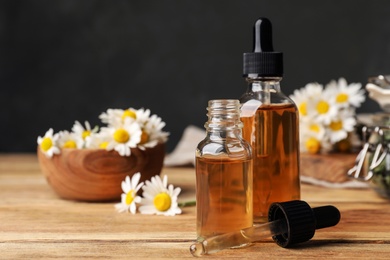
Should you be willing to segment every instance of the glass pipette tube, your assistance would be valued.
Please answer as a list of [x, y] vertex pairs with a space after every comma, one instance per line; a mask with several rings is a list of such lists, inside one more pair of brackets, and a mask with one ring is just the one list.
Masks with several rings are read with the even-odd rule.
[[315, 230], [324, 228], [334, 226], [339, 222], [341, 216], [339, 210], [335, 207], [330, 205], [312, 208], [304, 201], [295, 200], [284, 202], [271, 204], [269, 211], [269, 222], [262, 224], [257, 224], [251, 227], [234, 232], [223, 234], [208, 238], [204, 240], [199, 240], [190, 246], [190, 251], [193, 256], [199, 256], [214, 253], [227, 248], [243, 247], [239, 245], [249, 245], [251, 242], [258, 241], [264, 238], [272, 236], [273, 240], [281, 247], [288, 247], [294, 244], [308, 241], [314, 236]]
[[248, 245], [252, 242], [276, 235], [287, 233], [287, 225], [285, 219], [278, 219], [273, 221], [262, 224], [256, 224], [251, 227], [237, 231], [214, 236], [206, 239], [202, 241], [198, 241], [190, 246], [190, 251], [192, 255], [197, 257], [201, 256], [205, 254], [210, 254], [215, 253], [224, 249], [230, 248], [234, 248], [244, 244]]

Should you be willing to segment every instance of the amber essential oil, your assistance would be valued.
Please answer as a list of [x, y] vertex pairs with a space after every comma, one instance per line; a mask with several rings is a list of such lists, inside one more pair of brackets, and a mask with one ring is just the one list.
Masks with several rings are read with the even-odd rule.
[[252, 210], [252, 164], [250, 160], [245, 160], [223, 159], [219, 160], [204, 158], [197, 158], [196, 162], [197, 200], [197, 234], [201, 237], [210, 237], [219, 234], [236, 231], [244, 228], [252, 226], [253, 221]]
[[294, 104], [273, 104], [271, 105], [263, 105], [257, 109], [256, 114], [252, 117], [242, 117], [241, 120], [244, 124], [243, 131], [243, 137], [252, 145], [253, 165], [253, 209], [255, 222], [263, 222], [267, 221], [268, 215], [268, 210], [271, 203], [276, 202], [300, 199], [299, 162], [299, 149], [298, 143], [299, 137], [297, 112]]

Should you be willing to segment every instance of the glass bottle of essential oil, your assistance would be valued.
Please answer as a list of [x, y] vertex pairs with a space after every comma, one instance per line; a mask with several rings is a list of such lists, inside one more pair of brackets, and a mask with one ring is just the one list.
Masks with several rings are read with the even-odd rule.
[[281, 92], [280, 83], [283, 73], [283, 53], [274, 51], [272, 41], [272, 26], [269, 20], [265, 18], [260, 18], [254, 23], [254, 51], [250, 53], [244, 53], [244, 72], [248, 85], [247, 91], [240, 99], [242, 106], [241, 120], [243, 124], [243, 138], [251, 144], [253, 156], [253, 204], [254, 222], [263, 222], [267, 221], [268, 210], [271, 203], [300, 199], [299, 154], [299, 125], [298, 110], [294, 102]]
[[253, 181], [252, 170], [252, 158], [250, 145], [246, 141], [242, 139], [242, 123], [240, 120], [240, 104], [239, 100], [211, 100], [208, 104], [208, 120], [205, 125], [206, 131], [206, 137], [198, 145], [196, 151], [196, 190], [197, 212], [197, 240], [201, 241], [206, 238], [220, 234], [239, 230], [253, 225], [253, 202], [252, 185]]

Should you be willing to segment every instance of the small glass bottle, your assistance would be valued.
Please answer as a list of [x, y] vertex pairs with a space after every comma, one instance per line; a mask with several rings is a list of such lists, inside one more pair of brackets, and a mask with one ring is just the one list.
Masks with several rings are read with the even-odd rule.
[[248, 83], [248, 90], [240, 99], [242, 106], [243, 138], [251, 144], [253, 156], [253, 202], [254, 222], [265, 222], [268, 218], [268, 210], [271, 203], [300, 199], [299, 154], [299, 125], [298, 110], [294, 102], [281, 92], [280, 85], [283, 73], [283, 54], [279, 52], [274, 52], [272, 44], [272, 29], [270, 21], [265, 18], [259, 18], [254, 25], [254, 51], [250, 53], [244, 53], [244, 74]]
[[252, 185], [253, 181], [252, 170], [252, 158], [250, 145], [242, 139], [242, 124], [240, 120], [240, 104], [238, 100], [211, 100], [208, 104], [208, 120], [205, 125], [206, 131], [206, 137], [198, 145], [196, 151], [196, 190], [197, 212], [197, 236], [199, 241], [212, 236], [220, 234], [239, 230], [253, 225], [253, 214], [252, 210], [253, 204]]

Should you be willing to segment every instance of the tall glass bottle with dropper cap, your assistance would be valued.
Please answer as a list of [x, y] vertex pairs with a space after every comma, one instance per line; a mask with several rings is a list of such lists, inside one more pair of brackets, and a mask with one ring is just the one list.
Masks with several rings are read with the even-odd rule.
[[299, 154], [299, 126], [298, 111], [294, 102], [281, 92], [280, 84], [283, 74], [283, 53], [273, 51], [272, 36], [272, 24], [267, 18], [259, 18], [254, 25], [254, 48], [252, 53], [243, 53], [243, 72], [248, 84], [247, 92], [240, 99], [242, 112], [241, 119], [244, 125], [243, 130], [243, 137], [252, 145], [253, 159], [253, 174], [254, 178], [253, 189], [253, 204], [254, 222], [266, 222], [268, 210], [271, 203], [300, 199]]
[[208, 120], [205, 125], [206, 131], [206, 137], [198, 145], [196, 151], [196, 190], [197, 212], [197, 240], [201, 241], [206, 238], [216, 235], [234, 231], [253, 226], [253, 214], [252, 209], [253, 205], [252, 186], [253, 181], [252, 170], [252, 157], [250, 145], [246, 141], [242, 139], [242, 123], [240, 120], [240, 104], [239, 100], [210, 100], [208, 104]]

